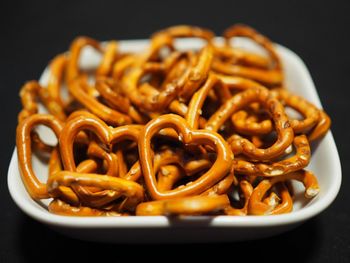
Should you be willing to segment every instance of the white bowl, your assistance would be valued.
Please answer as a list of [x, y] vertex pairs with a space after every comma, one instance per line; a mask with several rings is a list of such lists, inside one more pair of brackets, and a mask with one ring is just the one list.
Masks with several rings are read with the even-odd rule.
[[[318, 145], [312, 145], [313, 150], [311, 162], [308, 168], [315, 173], [319, 181], [321, 191], [317, 197], [311, 200], [306, 200], [303, 196], [303, 187], [296, 182], [296, 193], [294, 209], [292, 213], [272, 216], [249, 216], [245, 217], [233, 216], [219, 216], [215, 217], [203, 216], [168, 218], [163, 216], [149, 217], [140, 216], [136, 217], [72, 217], [55, 215], [48, 212], [46, 208], [49, 201], [35, 202], [30, 198], [23, 185], [18, 168], [16, 149], [14, 151], [8, 171], [8, 185], [11, 196], [20, 209], [31, 217], [66, 235], [84, 240], [123, 243], [178, 242], [195, 242], [233, 241], [254, 239], [266, 237], [281, 233], [293, 228], [321, 212], [329, 206], [335, 198], [339, 190], [341, 182], [341, 166], [336, 146], [331, 132], [328, 133]], [[314, 85], [314, 84], [306, 67], [300, 58], [287, 48], [277, 45], [277, 49], [282, 59], [285, 71], [287, 88], [304, 97], [318, 106], [322, 107]], [[99, 61], [99, 55], [91, 49], [86, 48], [83, 53], [81, 61], [81, 67], [94, 67]], [[142, 50], [147, 44], [146, 40], [121, 41], [121, 49], [132, 51]], [[38, 177], [44, 181], [48, 167], [37, 159], [33, 157], [33, 165]], [[201, 41], [192, 39], [177, 40], [178, 48], [195, 48], [201, 45]], [[250, 49], [261, 51], [249, 41], [239, 38], [234, 44]], [[41, 84], [46, 84], [48, 73], [46, 69], [40, 80]]]

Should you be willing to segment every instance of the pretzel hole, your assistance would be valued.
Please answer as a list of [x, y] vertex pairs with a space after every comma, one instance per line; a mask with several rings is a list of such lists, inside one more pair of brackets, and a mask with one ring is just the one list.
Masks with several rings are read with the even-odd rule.
[[[52, 148], [56, 146], [58, 141], [55, 135], [51, 129], [43, 125], [39, 125], [34, 128], [34, 130], [39, 136], [39, 146], [35, 146], [36, 142], [34, 142], [33, 133], [32, 136], [32, 163], [33, 171], [41, 183], [46, 183], [47, 179], [48, 169], [48, 165]], [[44, 147], [45, 149], [41, 148]]]
[[167, 46], [163, 46], [165, 47], [162, 47], [159, 51], [158, 55], [159, 61], [163, 61], [166, 58], [172, 53], [172, 49]]
[[[175, 49], [181, 51], [187, 51], [191, 50], [198, 51], [202, 49], [206, 44], [207, 46], [207, 41], [203, 39], [197, 38], [189, 38], [183, 37], [185, 38], [176, 38], [174, 42]], [[194, 48], [195, 47], [197, 48]]]
[[41, 140], [46, 144], [50, 146], [56, 146], [58, 142], [58, 141], [53, 131], [49, 128], [44, 125], [37, 125], [34, 130], [37, 132]]
[[98, 66], [102, 59], [102, 54], [97, 50], [90, 46], [87, 46], [82, 49], [78, 62], [78, 65], [80, 69], [86, 72], [93, 72]]
[[290, 119], [300, 120], [304, 119], [304, 116], [299, 112], [291, 107], [285, 106], [285, 111], [287, 115]]
[[232, 207], [236, 209], [241, 209], [244, 207], [245, 201], [246, 201], [244, 196], [241, 190], [239, 185], [235, 186], [234, 184], [229, 191], [228, 194], [229, 199]]
[[267, 51], [261, 46], [254, 41], [248, 38], [242, 37], [235, 37], [230, 39], [230, 46], [234, 48], [237, 48], [244, 51], [249, 52], [256, 53], [254, 54], [260, 55], [266, 58], [269, 58], [269, 55]]

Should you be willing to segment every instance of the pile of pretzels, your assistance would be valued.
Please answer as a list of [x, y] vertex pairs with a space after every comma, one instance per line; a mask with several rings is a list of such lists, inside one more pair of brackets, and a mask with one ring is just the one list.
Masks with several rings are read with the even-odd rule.
[[[101, 43], [89, 37], [78, 37], [72, 43], [68, 52], [55, 57], [49, 64], [49, 75], [47, 85], [40, 85], [38, 81], [29, 81], [21, 89], [20, 96], [23, 107], [19, 114], [16, 139], [19, 167], [22, 179], [27, 191], [34, 200], [51, 199], [48, 210], [55, 214], [69, 216], [228, 215], [234, 216], [257, 215], [273, 215], [291, 212], [293, 208], [294, 189], [291, 180], [301, 181], [305, 189], [305, 198], [312, 198], [320, 192], [317, 179], [311, 171], [305, 170], [310, 161], [311, 154], [310, 143], [320, 139], [327, 133], [331, 122], [327, 114], [303, 98], [284, 88], [284, 73], [280, 58], [273, 43], [269, 39], [250, 27], [239, 24], [230, 27], [223, 33], [221, 42], [216, 41], [212, 31], [202, 28], [185, 25], [170, 27], [155, 33], [151, 36], [148, 47], [143, 52], [121, 52], [117, 41]], [[101, 54], [101, 60], [97, 68], [85, 70], [80, 65], [81, 52], [88, 46]], [[46, 182], [40, 181], [33, 170], [32, 154], [47, 157], [49, 170]], [[237, 37], [247, 38], [262, 48], [266, 55], [251, 52], [235, 46], [232, 40]], [[179, 38], [197, 38], [203, 40], [202, 48], [181, 50], [175, 42]], [[43, 125], [49, 127], [57, 137], [58, 145], [50, 145], [41, 138], [37, 127]], [[286, 112], [287, 107], [299, 113], [300, 118], [291, 118]], [[39, 104], [44, 106], [47, 113], [39, 113]]]

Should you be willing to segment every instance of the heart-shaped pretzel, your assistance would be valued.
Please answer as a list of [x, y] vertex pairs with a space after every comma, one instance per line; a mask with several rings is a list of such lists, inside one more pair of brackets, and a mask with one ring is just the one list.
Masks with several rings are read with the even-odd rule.
[[62, 131], [59, 139], [60, 145], [60, 150], [62, 158], [63, 165], [65, 170], [71, 171], [75, 171], [76, 169], [73, 152], [73, 143], [75, 138], [81, 130], [88, 130], [96, 134], [100, 141], [106, 145], [110, 147], [115, 143], [119, 141], [126, 140], [130, 140], [137, 141], [138, 139], [140, 129], [141, 125], [125, 125], [120, 127], [114, 128], [107, 126], [104, 122], [90, 114], [85, 114], [71, 119], [67, 122]]
[[35, 114], [28, 117], [20, 122], [17, 127], [16, 142], [17, 149], [18, 161], [22, 179], [27, 190], [31, 197], [36, 200], [48, 198], [50, 197], [48, 193], [46, 184], [40, 182], [33, 171], [31, 157], [32, 159], [31, 141], [31, 137], [30, 135], [33, 128], [39, 125], [44, 125], [50, 128], [55, 134], [58, 139], [63, 128], [62, 121], [51, 115], [41, 114]]
[[[113, 144], [123, 140], [130, 140], [137, 141], [138, 139], [140, 127], [139, 125], [127, 125], [120, 127], [116, 128], [112, 128], [108, 126], [102, 121], [91, 114], [87, 113], [82, 113], [81, 116], [77, 116], [69, 119], [64, 128], [59, 139], [60, 145], [60, 149], [62, 158], [62, 162], [65, 170], [72, 171], [76, 171], [76, 165], [74, 160], [73, 149], [73, 143], [77, 135], [83, 130], [87, 130], [95, 134], [100, 141], [106, 145], [110, 149], [112, 149]], [[85, 196], [94, 195], [83, 187], [77, 185], [76, 190], [77, 194], [82, 194], [81, 198], [84, 199]], [[117, 194], [112, 197], [117, 199], [118, 195]], [[130, 169], [129, 173], [131, 173], [133, 168]], [[131, 176], [126, 176], [127, 179]]]
[[[157, 200], [178, 197], [182, 197], [202, 193], [220, 180], [230, 171], [233, 159], [233, 155], [227, 144], [220, 135], [214, 132], [202, 130], [195, 130], [191, 129], [184, 119], [175, 114], [167, 114], [152, 120], [142, 130], [139, 138], [139, 151], [142, 170], [148, 190], [153, 199]], [[184, 144], [193, 144], [197, 145], [204, 144], [211, 146], [217, 153], [217, 159], [210, 169], [198, 179], [190, 183], [185, 186], [181, 186], [169, 191], [160, 191], [157, 187], [157, 182], [153, 166], [151, 143], [152, 137], [164, 128], [171, 128], [175, 129], [181, 140]]]
[[232, 149], [235, 154], [241, 153], [255, 160], [265, 160], [275, 158], [284, 153], [287, 148], [291, 145], [294, 135], [293, 130], [290, 126], [287, 116], [281, 103], [276, 99], [270, 96], [269, 91], [265, 88], [259, 87], [246, 90], [237, 94], [223, 104], [218, 111], [213, 114], [206, 124], [206, 129], [216, 131], [218, 131], [223, 124], [236, 112], [248, 105], [254, 102], [260, 102], [269, 112], [275, 124], [275, 127], [278, 137], [275, 143], [270, 147], [266, 149], [257, 148], [255, 145], [248, 140], [240, 137], [236, 134], [231, 144]]

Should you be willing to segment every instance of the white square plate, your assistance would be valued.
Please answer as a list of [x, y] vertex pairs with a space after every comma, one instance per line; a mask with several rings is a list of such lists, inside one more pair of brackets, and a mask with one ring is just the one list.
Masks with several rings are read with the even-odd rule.
[[[292, 229], [306, 220], [318, 214], [328, 207], [335, 198], [339, 190], [341, 182], [341, 166], [336, 146], [331, 132], [328, 133], [318, 145], [312, 145], [313, 152], [311, 162], [307, 169], [313, 171], [319, 180], [320, 192], [318, 196], [311, 200], [305, 200], [303, 196], [303, 189], [299, 184], [295, 184], [296, 192], [294, 211], [289, 214], [270, 216], [249, 216], [245, 217], [231, 216], [219, 216], [215, 217], [203, 216], [168, 218], [163, 216], [149, 217], [71, 217], [55, 215], [48, 212], [46, 208], [49, 199], [39, 203], [32, 200], [26, 191], [22, 182], [18, 168], [16, 148], [13, 153], [8, 172], [8, 185], [11, 196], [20, 209], [28, 215], [56, 230], [72, 237], [86, 240], [122, 243], [177, 242], [200, 242], [233, 241], [255, 239], [274, 235]], [[277, 45], [277, 50], [281, 57], [286, 75], [286, 84], [287, 88], [304, 97], [319, 107], [322, 107], [313, 82], [305, 65], [297, 55], [285, 47]], [[86, 48], [82, 54], [81, 67], [93, 67], [99, 62], [99, 57], [92, 49]], [[147, 40], [129, 40], [120, 42], [121, 49], [125, 51], [139, 51], [147, 47]], [[33, 157], [33, 166], [39, 178], [45, 180], [47, 169], [46, 165]], [[178, 48], [197, 48], [201, 45], [201, 41], [192, 39], [184, 39], [177, 41]], [[248, 49], [257, 49], [252, 43], [244, 39], [237, 39], [235, 45]], [[40, 79], [40, 83], [44, 85], [49, 74], [46, 69]]]

